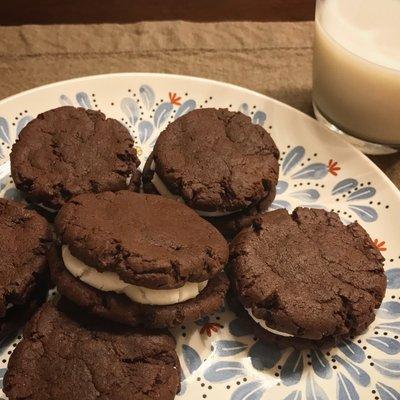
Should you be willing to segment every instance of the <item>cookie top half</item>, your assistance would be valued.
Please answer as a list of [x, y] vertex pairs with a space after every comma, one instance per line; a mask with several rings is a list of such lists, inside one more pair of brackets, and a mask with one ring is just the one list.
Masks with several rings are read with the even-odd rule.
[[259, 125], [252, 124], [251, 119], [240, 112], [232, 112], [225, 109], [213, 109], [209, 108], [192, 111], [174, 121], [160, 134], [154, 149], [155, 170], [157, 174], [172, 193], [181, 196], [189, 207], [205, 211], [238, 211], [268, 196], [271, 187], [276, 187], [279, 168], [278, 164], [279, 152], [271, 136]]
[[107, 118], [102, 112], [65, 106], [42, 113], [22, 130], [17, 141], [13, 146], [11, 156], [11, 172], [17, 188], [24, 192], [29, 200], [58, 210], [63, 204], [73, 196], [81, 193], [90, 192], [114, 191], [127, 188], [127, 178], [137, 175], [136, 169], [139, 163], [134, 147], [134, 143], [128, 131], [121, 123], [114, 119]]
[[4, 391], [10, 400], [24, 399], [39, 400], [55, 399], [60, 400], [94, 400], [98, 399], [109, 400], [115, 399], [136, 400], [173, 400], [179, 387], [179, 364], [175, 351], [175, 341], [171, 336], [161, 331], [130, 329], [94, 321], [75, 310], [75, 313], [67, 309], [58, 307], [51, 303], [46, 303], [24, 329], [24, 337], [12, 354], [4, 380]]
[[155, 195], [148, 195], [125, 191], [115, 193], [85, 194], [75, 197], [60, 210], [55, 222], [60, 241], [68, 246], [72, 254], [78, 259], [100, 271], [113, 271], [125, 282], [156, 289], [181, 287], [187, 282], [202, 282], [218, 274], [223, 268], [228, 258], [228, 245], [220, 233], [210, 224], [197, 215], [194, 211], [179, 202]]
[[27, 209], [21, 204], [4, 199], [0, 199], [0, 244], [1, 248], [0, 255], [0, 317], [4, 316], [7, 305], [11, 304], [18, 305], [24, 304], [29, 298], [32, 292], [36, 289], [38, 277], [45, 272], [47, 265], [46, 254], [50, 243], [52, 239], [52, 232], [49, 225], [45, 219], [35, 212]]
[[263, 215], [254, 222], [252, 227], [242, 231], [231, 244], [232, 280], [243, 306], [250, 309], [255, 317], [265, 321], [268, 326], [275, 330], [301, 337], [313, 339], [359, 333], [363, 331], [374, 319], [374, 309], [380, 305], [385, 293], [386, 279], [383, 268], [383, 258], [364, 229], [357, 222], [345, 226], [340, 220], [337, 214], [320, 209], [297, 208], [291, 215], [285, 210], [274, 211]]

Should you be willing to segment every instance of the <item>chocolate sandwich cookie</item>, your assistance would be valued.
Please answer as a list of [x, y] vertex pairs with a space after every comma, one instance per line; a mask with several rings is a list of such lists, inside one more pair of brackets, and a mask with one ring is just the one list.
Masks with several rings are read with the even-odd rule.
[[240, 112], [232, 112], [225, 109], [199, 109], [188, 113], [168, 125], [158, 138], [154, 150], [143, 171], [143, 185], [146, 192], [157, 193], [183, 202], [214, 225], [227, 237], [231, 237], [244, 227], [250, 225], [254, 217], [267, 210], [274, 198], [279, 172], [279, 152], [271, 136], [259, 125], [252, 124], [251, 119]]
[[88, 311], [108, 319], [134, 326], [141, 324], [157, 328], [174, 326], [187, 321], [192, 321], [219, 310], [229, 285], [223, 270], [228, 258], [228, 245], [220, 233], [210, 224], [184, 205], [160, 196], [139, 194], [127, 191], [114, 192], [78, 195], [60, 210], [55, 223], [60, 244], [52, 248], [49, 256], [51, 273], [60, 293]]
[[27, 209], [21, 204], [4, 199], [0, 199], [0, 323], [0, 340], [13, 331], [28, 318], [45, 299], [48, 287], [49, 277], [46, 255], [52, 238], [52, 232], [46, 220], [35, 212]]
[[140, 176], [137, 170], [139, 163], [133, 141], [127, 129], [115, 119], [107, 118], [99, 111], [88, 110], [66, 106], [41, 113], [22, 130], [17, 141], [13, 146], [11, 154], [11, 173], [17, 188], [22, 191], [30, 202], [43, 205], [51, 210], [56, 211], [67, 201], [75, 195], [88, 192], [116, 191], [130, 187], [138, 191], [140, 184]]
[[168, 334], [161, 331], [151, 331], [108, 324], [83, 315], [66, 304], [55, 305], [49, 301], [38, 311], [25, 328], [23, 338], [11, 355], [4, 381], [4, 392], [10, 400], [28, 399], [33, 400], [123, 400], [172, 400], [179, 389], [180, 366], [175, 350], [175, 340]]
[[337, 347], [343, 338], [339, 337], [329, 337], [318, 340], [309, 339], [302, 337], [295, 337], [291, 335], [286, 336], [282, 335], [270, 328], [265, 328], [265, 322], [264, 324], [258, 319], [250, 315], [240, 302], [236, 293], [234, 290], [229, 290], [226, 297], [226, 302], [230, 310], [235, 314], [237, 318], [234, 325], [236, 325], [233, 329], [239, 327], [241, 334], [244, 332], [251, 333], [255, 339], [256, 338], [263, 342], [275, 345], [281, 349], [287, 349], [310, 350], [311, 348], [318, 347], [321, 351], [329, 352], [333, 347]]
[[230, 255], [230, 270], [233, 288], [245, 309], [263, 328], [277, 335], [292, 336], [316, 340], [358, 334], [364, 331], [375, 318], [374, 310], [379, 307], [385, 294], [386, 280], [383, 268], [384, 259], [381, 254], [374, 246], [366, 231], [356, 222], [345, 226], [340, 220], [337, 214], [319, 209], [297, 208], [291, 215], [285, 210], [279, 210], [267, 213], [260, 217], [248, 228], [239, 233], [231, 244]]

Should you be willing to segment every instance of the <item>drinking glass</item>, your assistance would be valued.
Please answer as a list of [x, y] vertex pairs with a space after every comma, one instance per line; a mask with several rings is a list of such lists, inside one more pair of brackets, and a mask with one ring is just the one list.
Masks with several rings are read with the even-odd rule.
[[370, 154], [386, 154], [398, 151], [400, 147], [400, 0], [317, 0], [315, 24], [315, 35], [313, 69], [313, 104], [316, 118], [336, 132], [345, 135], [348, 140], [365, 153]]

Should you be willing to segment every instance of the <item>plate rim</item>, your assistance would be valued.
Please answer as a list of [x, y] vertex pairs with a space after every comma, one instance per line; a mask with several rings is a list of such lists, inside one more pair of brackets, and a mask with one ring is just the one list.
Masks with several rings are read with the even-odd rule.
[[[169, 73], [149, 72], [116, 72], [114, 73], [108, 73], [83, 76], [54, 82], [32, 88], [12, 95], [0, 100], [0, 107], [4, 104], [38, 91], [46, 89], [82, 81], [87, 81], [99, 79], [104, 79], [116, 77], [143, 77], [172, 78], [180, 80], [194, 80], [194, 81], [220, 85], [236, 90], [240, 90], [246, 92], [251, 95], [270, 101], [279, 107], [286, 108], [288, 111], [297, 113], [307, 120], [323, 132], [327, 133], [333, 136], [345, 146], [355, 152], [359, 158], [377, 173], [394, 193], [400, 202], [400, 190], [380, 168], [370, 159], [363, 153], [344, 139], [327, 128], [320, 123], [314, 118], [300, 110], [294, 107], [269, 96], [245, 87], [227, 82], [195, 76]], [[9, 170], [10, 159], [0, 165], [0, 174]]]

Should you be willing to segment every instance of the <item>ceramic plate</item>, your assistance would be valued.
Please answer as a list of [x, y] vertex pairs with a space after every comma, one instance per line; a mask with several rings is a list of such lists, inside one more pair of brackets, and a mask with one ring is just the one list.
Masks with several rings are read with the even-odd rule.
[[[319, 207], [338, 212], [345, 222], [358, 220], [367, 230], [386, 259], [385, 267], [388, 279], [388, 290], [375, 321], [363, 335], [341, 342], [338, 347], [326, 352], [316, 348], [301, 350], [280, 348], [257, 341], [250, 335], [247, 327], [227, 308], [216, 314], [174, 330], [182, 366], [182, 390], [178, 396], [183, 400], [203, 399], [258, 400], [263, 399], [284, 400], [322, 400], [331, 399], [348, 400], [365, 399], [400, 400], [400, 232], [398, 225], [400, 218], [400, 194], [384, 174], [361, 153], [309, 117], [285, 105], [263, 95], [235, 86], [214, 81], [174, 75], [129, 73], [88, 77], [58, 83], [31, 90], [6, 99], [0, 103], [0, 188], [2, 197], [21, 199], [9, 175], [9, 155], [11, 146], [24, 126], [40, 112], [63, 105], [73, 105], [102, 111], [108, 116], [118, 119], [129, 129], [136, 142], [137, 150], [143, 165], [153, 146], [160, 131], [170, 122], [194, 108], [225, 107], [245, 113], [271, 133], [281, 152], [281, 165], [277, 196], [271, 207], [292, 209], [297, 206]], [[7, 367], [7, 361], [19, 338], [13, 338], [1, 345], [2, 377]]]

